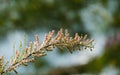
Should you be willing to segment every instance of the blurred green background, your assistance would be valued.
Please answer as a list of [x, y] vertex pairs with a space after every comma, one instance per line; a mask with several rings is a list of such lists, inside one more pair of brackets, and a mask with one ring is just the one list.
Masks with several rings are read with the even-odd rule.
[[[73, 37], [76, 32], [80, 34], [79, 35], [88, 33], [89, 37], [95, 39], [94, 43], [95, 47], [93, 51], [87, 50], [78, 51], [71, 54], [67, 51], [63, 51], [56, 49], [55, 48], [52, 52], [48, 52], [48, 55], [44, 57], [36, 58], [35, 57], [36, 61], [33, 63], [28, 63], [31, 64], [27, 67], [20, 66], [22, 67], [17, 68], [18, 74], [20, 75], [88, 75], [86, 74], [95, 75], [120, 75], [120, 22], [120, 0], [0, 0], [0, 56], [4, 55], [6, 60], [9, 60], [10, 56], [14, 55], [13, 54], [13, 44], [16, 44], [16, 49], [20, 48], [19, 47], [20, 41], [24, 41], [24, 34], [26, 34], [28, 43], [34, 40], [34, 35], [37, 34], [40, 36], [42, 42], [44, 38], [44, 34], [53, 29], [57, 32], [60, 28], [67, 29], [69, 30], [71, 37], [72, 35]], [[13, 72], [11, 72], [10, 75], [13, 75]]]

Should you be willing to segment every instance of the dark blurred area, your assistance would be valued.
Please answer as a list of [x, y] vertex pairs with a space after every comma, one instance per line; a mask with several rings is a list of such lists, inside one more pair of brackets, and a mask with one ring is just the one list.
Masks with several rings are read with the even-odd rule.
[[[64, 61], [62, 60], [60, 61], [61, 56], [66, 56], [64, 55], [68, 54], [68, 56], [75, 55], [77, 54], [76, 53], [70, 54], [66, 51], [57, 50], [57, 51], [58, 52], [53, 52], [53, 56], [49, 53], [46, 57], [36, 58], [36, 62], [32, 63], [29, 64], [33, 66], [29, 66], [24, 68], [26, 69], [21, 68], [20, 70], [26, 70], [24, 71], [21, 71], [20, 75], [22, 74], [25, 75], [29, 74], [30, 75], [60, 75], [97, 75], [120, 75], [120, 45], [120, 0], [0, 0], [0, 44], [1, 46], [0, 51], [1, 51], [0, 55], [4, 55], [3, 51], [7, 52], [8, 51], [2, 49], [6, 48], [7, 50], [6, 46], [9, 46], [9, 42], [14, 43], [15, 38], [14, 41], [6, 41], [7, 40], [11, 40], [14, 36], [14, 38], [19, 37], [17, 40], [21, 40], [20, 37], [24, 37], [25, 32], [29, 40], [30, 41], [34, 39], [34, 34], [39, 33], [44, 33], [54, 29], [56, 31], [60, 29], [60, 28], [67, 29], [68, 29], [72, 37], [76, 32], [80, 34], [79, 35], [87, 33], [91, 38], [95, 39], [95, 49], [91, 52], [86, 52], [90, 54], [92, 54], [85, 57], [89, 59], [83, 64], [79, 63], [72, 65], [66, 66], [62, 65], [61, 67], [62, 63], [57, 66], [54, 66], [56, 61], [64, 62], [65, 61], [69, 60], [68, 62], [63, 64], [70, 64], [69, 61], [71, 62], [73, 58], [72, 56], [72, 59], [68, 57], [61, 57], [65, 59]], [[78, 60], [82, 58], [76, 58], [78, 59], [74, 62], [81, 61], [85, 61], [84, 59], [82, 60]], [[27, 72], [26, 71], [30, 67], [34, 69]], [[56, 53], [60, 56], [59, 57], [54, 59], [53, 57], [57, 57], [55, 54]], [[78, 56], [82, 57], [79, 53]], [[51, 60], [51, 63], [48, 61]], [[44, 35], [40, 35], [40, 37], [42, 36]], [[10, 73], [11, 75], [14, 73]], [[4, 45], [5, 40], [6, 42]], [[100, 44], [103, 43], [103, 45]], [[51, 58], [48, 57], [50, 56]]]

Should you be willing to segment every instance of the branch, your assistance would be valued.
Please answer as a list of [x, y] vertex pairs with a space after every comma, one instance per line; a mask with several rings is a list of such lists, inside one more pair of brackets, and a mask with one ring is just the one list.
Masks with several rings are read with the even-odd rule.
[[[65, 30], [65, 32], [63, 35], [63, 31], [64, 30], [60, 29], [55, 37], [53, 37], [54, 33], [54, 30], [53, 30], [47, 34], [46, 33], [45, 38], [42, 44], [40, 44], [39, 38], [37, 34], [36, 37], [35, 41], [29, 43], [29, 46], [24, 48], [25, 49], [20, 50], [16, 50], [15, 54], [13, 58], [13, 59], [10, 60], [10, 65], [9, 67], [5, 69], [6, 64], [3, 66], [2, 64], [3, 58], [0, 59], [0, 71], [1, 75], [7, 72], [14, 71], [16, 73], [18, 72], [14, 69], [20, 66], [21, 65], [27, 65], [28, 62], [32, 62], [34, 61], [34, 57], [39, 57], [44, 56], [46, 55], [46, 51], [51, 51], [56, 47], [63, 49], [68, 49], [71, 54], [74, 50], [79, 50], [83, 48], [90, 48], [92, 51], [93, 46], [93, 44], [92, 46], [93, 40], [91, 39], [87, 39], [87, 35], [86, 34], [83, 38], [83, 36], [79, 36], [77, 32], [74, 37], [74, 38], [69, 36], [68, 30]], [[2, 65], [2, 69], [1, 67]]]

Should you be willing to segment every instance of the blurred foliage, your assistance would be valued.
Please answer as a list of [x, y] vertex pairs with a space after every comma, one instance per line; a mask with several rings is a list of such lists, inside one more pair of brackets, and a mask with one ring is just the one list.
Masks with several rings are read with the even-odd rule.
[[113, 37], [108, 38], [107, 43], [106, 41], [105, 51], [104, 55], [100, 58], [104, 59], [104, 63], [106, 64], [110, 64], [114, 65], [114, 66], [119, 68], [120, 70], [120, 62], [119, 64], [120, 60], [120, 55], [119, 57], [120, 53], [120, 49], [119, 51], [120, 47], [120, 31], [117, 31]]
[[35, 68], [34, 72], [35, 70], [35, 75], [40, 75], [38, 74], [44, 72], [44, 68], [47, 68], [45, 67], [49, 68], [50, 66], [49, 62], [43, 57], [41, 58], [35, 57], [35, 61], [36, 60], [33, 64]]
[[[0, 14], [0, 32], [5, 32], [9, 29], [10, 30], [15, 28], [16, 29], [22, 29], [26, 31], [30, 31], [32, 29], [40, 27], [39, 28], [45, 27], [49, 29], [55, 29], [57, 30], [61, 28], [71, 28], [70, 26], [74, 25], [76, 28], [76, 26], [81, 29], [80, 30], [79, 32], [84, 31], [84, 26], [82, 24], [81, 20], [79, 16], [79, 10], [83, 8], [87, 2], [88, 1], [82, 0], [65, 0], [67, 1], [61, 0], [43, 0], [24, 0], [26, 1], [20, 0], [13, 0], [9, 1], [5, 0], [6, 1], [1, 1], [5, 7]], [[47, 26], [49, 27], [46, 27]]]
[[[70, 32], [78, 32], [79, 34], [84, 33], [82, 34], [88, 33], [89, 35], [89, 33], [86, 29], [81, 19], [79, 12], [90, 4], [95, 4], [93, 3], [100, 2], [105, 7], [107, 7], [107, 2], [108, 4], [109, 0], [88, 0], [90, 1], [84, 0], [1, 0], [0, 3], [0, 33], [1, 37], [5, 36], [7, 32], [14, 30], [19, 30], [19, 29], [24, 31], [29, 32], [33, 30], [38, 29], [44, 28], [49, 30], [54, 29], [54, 30], [58, 30], [61, 28], [65, 28], [69, 29]], [[66, 68], [61, 68], [51, 71], [49, 75], [68, 75], [72, 73], [87, 73], [85, 72], [92, 73], [97, 73], [101, 72], [102, 68], [109, 64], [115, 65], [116, 67], [120, 68], [120, 59], [119, 54], [120, 56], [119, 47], [120, 49], [119, 42], [117, 45], [114, 41], [112, 44], [113, 45], [107, 46], [107, 44], [105, 48], [105, 52], [101, 57], [97, 57], [90, 61], [88, 64], [80, 66], [79, 65], [74, 67]], [[116, 31], [120, 29], [120, 0], [116, 0], [119, 4], [118, 9], [113, 16], [113, 21], [106, 31], [106, 32], [110, 29], [114, 29], [115, 34], [116, 32]], [[32, 65], [36, 66], [35, 67], [36, 69], [36, 72], [38, 72], [38, 69], [42, 68], [46, 65], [47, 66], [49, 66], [46, 60], [44, 59], [40, 60], [38, 59], [40, 58], [35, 58], [39, 60]], [[75, 33], [71, 33], [72, 36]], [[63, 54], [63, 51], [61, 51], [61, 54]], [[108, 40], [111, 41], [111, 39]], [[53, 72], [58, 72], [56, 73]]]
[[[83, 24], [82, 23], [81, 18], [79, 14], [79, 11], [85, 7], [88, 2], [84, 0], [65, 0], [67, 1], [61, 0], [24, 0], [12, 0], [8, 1], [6, 0], [2, 0], [4, 1], [0, 1], [1, 3], [0, 5], [2, 6], [0, 10], [1, 10], [0, 15], [0, 36], [1, 34], [0, 39], [3, 35], [5, 38], [6, 33], [11, 31], [18, 30], [23, 30], [27, 32], [29, 32], [37, 29], [38, 30], [42, 28], [48, 29], [50, 30], [54, 29], [55, 30], [59, 30], [61, 28], [65, 28], [69, 29], [70, 32], [78, 32], [79, 34], [82, 33], [88, 33], [88, 34], [90, 33], [86, 31]], [[75, 33], [71, 33], [72, 36]]]

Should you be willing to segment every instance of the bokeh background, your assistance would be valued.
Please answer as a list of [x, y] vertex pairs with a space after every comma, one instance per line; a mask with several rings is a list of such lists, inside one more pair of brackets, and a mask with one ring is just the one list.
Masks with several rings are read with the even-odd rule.
[[[38, 58], [35, 58], [37, 62], [31, 63], [26, 67], [22, 66], [16, 69], [18, 71], [18, 75], [88, 75], [120, 75], [120, 0], [0, 0], [0, 56], [4, 55], [5, 59], [6, 60], [10, 60], [10, 58], [13, 54], [13, 46], [15, 43], [15, 48], [19, 50], [19, 45], [21, 40], [23, 42], [24, 38], [24, 34], [26, 34], [27, 38], [27, 43], [34, 40], [34, 34], [38, 34], [42, 42], [44, 38], [44, 34], [50, 31], [51, 30], [55, 30], [56, 32], [61, 28], [70, 30], [69, 31], [71, 36], [73, 36], [76, 32], [80, 34], [79, 35], [88, 33], [89, 37], [89, 38], [93, 38], [95, 40], [94, 42], [95, 48], [92, 50], [94, 51], [86, 50], [77, 51], [72, 54], [65, 50], [61, 51], [62, 50], [55, 49], [51, 52], [47, 52], [47, 56]], [[12, 72], [8, 74], [10, 75], [15, 74]]]

